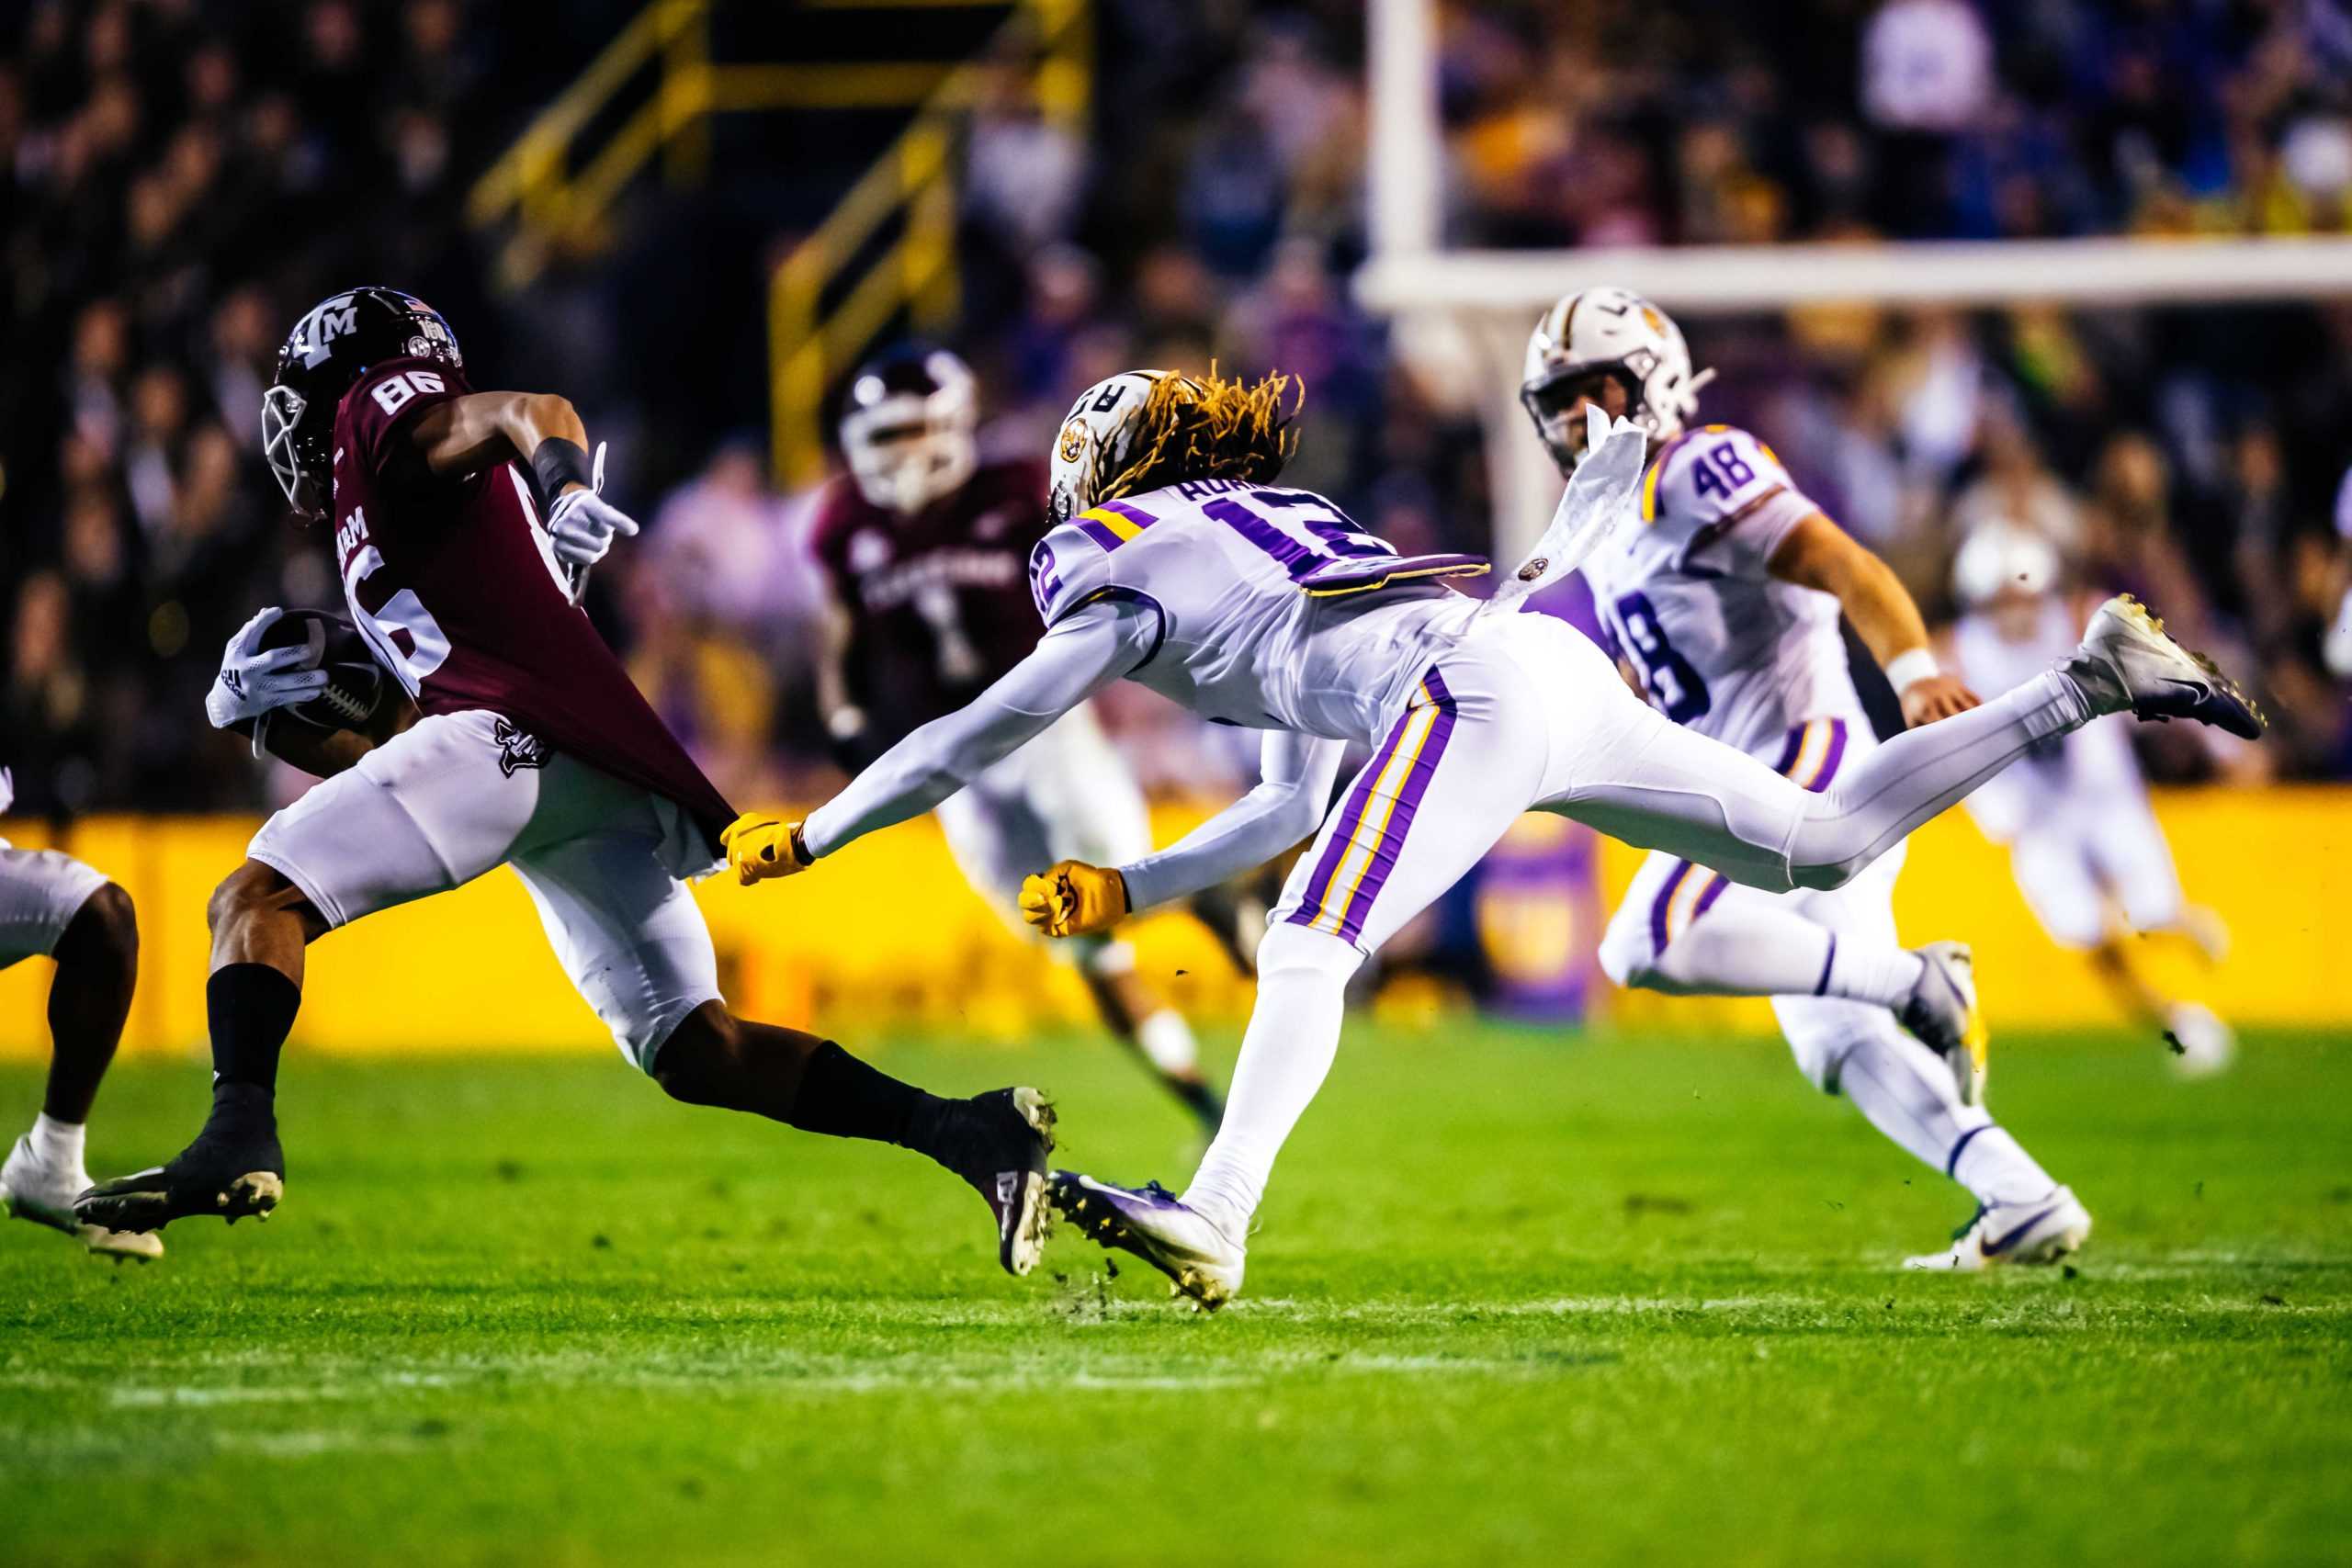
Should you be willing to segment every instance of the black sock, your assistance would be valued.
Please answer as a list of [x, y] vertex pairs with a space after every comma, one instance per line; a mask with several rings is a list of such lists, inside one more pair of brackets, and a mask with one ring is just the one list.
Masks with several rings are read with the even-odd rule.
[[792, 1111], [786, 1120], [796, 1128], [823, 1134], [890, 1143], [929, 1154], [934, 1152], [944, 1101], [914, 1086], [897, 1080], [829, 1041], [813, 1052], [805, 1065]]
[[225, 965], [212, 973], [207, 987], [208, 1014], [217, 1084], [235, 1083], [257, 1087], [266, 1093], [274, 1093], [279, 1054], [300, 1007], [300, 988], [282, 973], [266, 964], [249, 963]]

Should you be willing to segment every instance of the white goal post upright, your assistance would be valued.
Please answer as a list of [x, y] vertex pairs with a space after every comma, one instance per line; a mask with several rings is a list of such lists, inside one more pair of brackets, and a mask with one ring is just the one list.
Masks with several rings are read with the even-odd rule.
[[1606, 283], [1633, 288], [1683, 317], [1763, 311], [1827, 302], [1984, 308], [2026, 302], [2120, 307], [2352, 298], [2352, 237], [2083, 240], [1608, 248], [1510, 252], [1447, 250], [1442, 241], [1445, 152], [1437, 107], [1437, 0], [1368, 0], [1370, 254], [1353, 284], [1360, 303], [1394, 320], [1396, 346], [1453, 406], [1478, 408], [1498, 508], [1495, 549], [1506, 557], [1532, 544], [1556, 503], [1560, 481], [1523, 415], [1516, 395], [1524, 342], [1543, 309], [1566, 291]]

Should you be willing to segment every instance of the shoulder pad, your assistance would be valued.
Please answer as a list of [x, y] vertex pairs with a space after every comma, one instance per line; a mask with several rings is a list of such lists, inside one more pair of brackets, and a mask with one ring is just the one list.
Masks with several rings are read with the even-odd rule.
[[1744, 430], [1721, 423], [1689, 429], [1667, 444], [1653, 463], [1643, 488], [1644, 522], [1676, 535], [1690, 535], [1735, 518], [1791, 483], [1788, 475], [1770, 447]]
[[1029, 580], [1034, 601], [1043, 622], [1049, 626], [1110, 583], [1111, 552], [1080, 525], [1072, 522], [1051, 529], [1032, 550], [1029, 565]]

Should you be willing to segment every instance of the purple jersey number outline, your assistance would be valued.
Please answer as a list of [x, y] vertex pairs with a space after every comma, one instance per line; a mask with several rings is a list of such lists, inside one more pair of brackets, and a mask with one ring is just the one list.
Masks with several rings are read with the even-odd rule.
[[1654, 606], [1645, 594], [1635, 591], [1619, 596], [1611, 606], [1621, 646], [1626, 649], [1657, 706], [1673, 722], [1683, 725], [1707, 713], [1713, 700], [1703, 679], [1690, 661], [1673, 649]]
[[1249, 499], [1272, 510], [1304, 512], [1300, 524], [1326, 548], [1318, 549], [1300, 540], [1236, 498], [1223, 497], [1203, 503], [1202, 513], [1233, 528], [1250, 543], [1281, 565], [1295, 582], [1342, 558], [1388, 557], [1395, 553], [1385, 543], [1366, 533], [1333, 503], [1310, 492], [1273, 489], [1256, 489], [1248, 492]]

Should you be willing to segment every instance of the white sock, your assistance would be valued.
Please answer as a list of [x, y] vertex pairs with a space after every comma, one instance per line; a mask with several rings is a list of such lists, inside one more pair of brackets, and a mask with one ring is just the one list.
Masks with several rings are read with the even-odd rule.
[[1917, 953], [1888, 942], [1833, 935], [1830, 953], [1825, 963], [1824, 993], [1897, 1010], [1908, 999], [1925, 970], [1924, 961]]
[[1725, 886], [1712, 905], [1646, 965], [1620, 978], [1645, 988], [1679, 995], [1775, 996], [1834, 996], [1894, 1009], [1907, 998], [1924, 966], [1917, 955], [1889, 942], [1836, 933], [1794, 910], [1779, 897], [1736, 885]]
[[1906, 1040], [1871, 1035], [1857, 1043], [1838, 1066], [1838, 1088], [1879, 1131], [1923, 1162], [1954, 1179], [1984, 1202], [2030, 1201], [2046, 1193], [2056, 1184], [1982, 1108], [1962, 1105], [1949, 1071], [1922, 1047]]
[[1161, 1074], [1172, 1077], [1190, 1077], [1197, 1068], [1197, 1049], [1194, 1037], [1184, 1017], [1172, 1008], [1163, 1008], [1142, 1020], [1136, 1027], [1136, 1043], [1143, 1055]]
[[1339, 939], [1286, 922], [1273, 926], [1259, 949], [1259, 988], [1218, 1132], [1182, 1199], [1236, 1242], [1245, 1239], [1280, 1148], [1326, 1077], [1337, 1054], [1347, 980], [1363, 960], [1359, 952]]
[[60, 1122], [42, 1112], [38, 1115], [29, 1135], [30, 1145], [35, 1155], [46, 1164], [79, 1168], [84, 1158], [85, 1128], [84, 1124]]
[[1999, 1125], [1988, 1125], [1968, 1137], [1948, 1158], [1949, 1174], [1984, 1202], [2030, 1202], [2048, 1195], [2058, 1183]]
[[2041, 739], [2078, 728], [2098, 714], [2092, 696], [2070, 675], [2053, 669], [1969, 711], [1895, 735], [1843, 773], [1827, 792], [1811, 796], [1805, 817], [1798, 825], [1788, 848], [1792, 879], [1799, 886], [1838, 886], [1854, 868], [1869, 863], [1922, 823], [1951, 806]]

